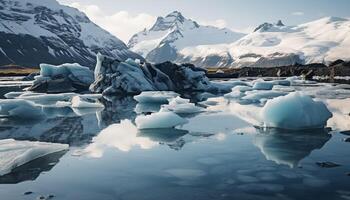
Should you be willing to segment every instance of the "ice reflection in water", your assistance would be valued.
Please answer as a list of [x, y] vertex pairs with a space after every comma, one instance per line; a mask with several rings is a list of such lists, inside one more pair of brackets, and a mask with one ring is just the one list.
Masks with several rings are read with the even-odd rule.
[[329, 133], [329, 129], [304, 130], [298, 131], [274, 129], [259, 129], [259, 133], [254, 136], [253, 144], [257, 146], [267, 159], [273, 161], [278, 164], [286, 165], [292, 167], [297, 167], [299, 162], [310, 154], [314, 150], [321, 149], [325, 144], [331, 137]]

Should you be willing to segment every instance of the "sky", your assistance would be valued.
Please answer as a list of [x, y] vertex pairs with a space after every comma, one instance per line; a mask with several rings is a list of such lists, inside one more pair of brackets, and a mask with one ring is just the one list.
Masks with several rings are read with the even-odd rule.
[[346, 17], [350, 17], [350, 0], [57, 0], [62, 4], [68, 5], [77, 8], [86, 13], [91, 20], [127, 43], [132, 35], [144, 29], [152, 26], [158, 16], [164, 16], [175, 10], [180, 11], [185, 17], [197, 21], [199, 24], [216, 26], [221, 28], [225, 27], [233, 30], [247, 33], [253, 30], [253, 28], [264, 22], [275, 22], [280, 19], [287, 25], [295, 25], [307, 22], [328, 16]]

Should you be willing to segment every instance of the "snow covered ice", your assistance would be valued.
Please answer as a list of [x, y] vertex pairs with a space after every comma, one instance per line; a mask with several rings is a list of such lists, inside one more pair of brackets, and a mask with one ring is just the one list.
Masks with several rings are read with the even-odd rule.
[[40, 64], [40, 75], [34, 77], [33, 85], [28, 90], [39, 92], [55, 93], [62, 92], [66, 92], [83, 91], [88, 89], [90, 85], [94, 82], [94, 75], [92, 71], [87, 67], [82, 66], [76, 63], [73, 64], [68, 63], [57, 66], [46, 64]]
[[182, 125], [188, 122], [187, 120], [172, 112], [168, 111], [160, 111], [162, 112], [153, 113], [149, 115], [140, 115], [136, 117], [135, 122], [138, 129], [148, 129], [167, 128], [171, 128], [175, 127], [179, 125]]
[[268, 101], [262, 109], [260, 113], [260, 116], [263, 121], [264, 127], [270, 127], [288, 129], [302, 129], [323, 128], [326, 124], [328, 119], [332, 117], [332, 113], [328, 109], [324, 103], [319, 101], [315, 101], [310, 97], [306, 95], [299, 92], [294, 92], [284, 96], [278, 97]]
[[7, 139], [3, 140], [0, 140], [0, 176], [10, 173], [13, 169], [29, 162], [38, 158], [54, 153], [66, 150], [70, 147], [66, 144], [59, 144], [40, 142], [22, 141], [18, 141], [11, 139]]

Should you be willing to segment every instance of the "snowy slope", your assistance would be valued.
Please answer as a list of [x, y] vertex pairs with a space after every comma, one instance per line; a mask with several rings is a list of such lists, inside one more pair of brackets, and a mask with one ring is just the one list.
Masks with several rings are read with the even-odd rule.
[[[225, 45], [204, 45], [193, 47], [187, 47], [180, 51], [182, 58], [178, 60], [180, 62], [185, 61], [193, 63], [203, 67], [240, 67], [244, 66], [265, 67], [269, 67], [291, 65], [297, 63], [326, 63], [334, 61], [337, 59], [350, 60], [350, 55], [347, 51], [350, 47], [350, 20], [334, 17], [328, 17], [296, 26], [286, 26], [279, 22], [275, 24], [265, 23], [256, 28], [256, 30], [237, 41], [233, 43]], [[219, 58], [226, 58], [227, 62], [223, 62], [219, 65], [213, 66], [204, 61], [208, 58], [217, 56]]]
[[41, 62], [48, 62], [54, 64], [60, 64], [66, 62], [77, 62], [83, 65], [93, 66], [95, 62], [95, 56], [98, 51], [107, 55], [124, 59], [128, 57], [139, 58], [139, 55], [129, 51], [126, 45], [120, 40], [90, 21], [85, 14], [74, 8], [61, 5], [55, 0], [0, 0], [0, 63], [1, 65], [12, 64], [17, 64], [27, 66], [36, 66]]
[[211, 26], [202, 26], [190, 19], [185, 18], [179, 11], [175, 11], [164, 17], [159, 17], [153, 26], [153, 27], [148, 30], [146, 29], [143, 31], [134, 35], [129, 41], [128, 46], [134, 51], [146, 57], [148, 61], [152, 62], [175, 61], [177, 58], [177, 52], [185, 48], [200, 45], [228, 43], [235, 41], [244, 36], [244, 34], [234, 32], [228, 29], [221, 29]]

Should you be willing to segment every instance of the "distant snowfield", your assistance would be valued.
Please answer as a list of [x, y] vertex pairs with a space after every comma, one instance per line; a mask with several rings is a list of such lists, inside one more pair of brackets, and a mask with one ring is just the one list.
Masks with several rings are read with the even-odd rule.
[[305, 63], [326, 63], [334, 61], [338, 59], [349, 60], [350, 56], [348, 52], [350, 45], [350, 20], [336, 17], [328, 17], [296, 26], [288, 26], [272, 24], [264, 24], [256, 31], [245, 36], [237, 41], [230, 44], [208, 45], [203, 45], [187, 47], [179, 51], [182, 57], [193, 62], [200, 60], [204, 60], [209, 57], [214, 56], [221, 57], [225, 55], [229, 55], [233, 58], [233, 62], [222, 63], [221, 67], [236, 67], [249, 64], [253, 64], [263, 57], [273, 60], [277, 58], [286, 57], [294, 55], [299, 56], [300, 60]]

